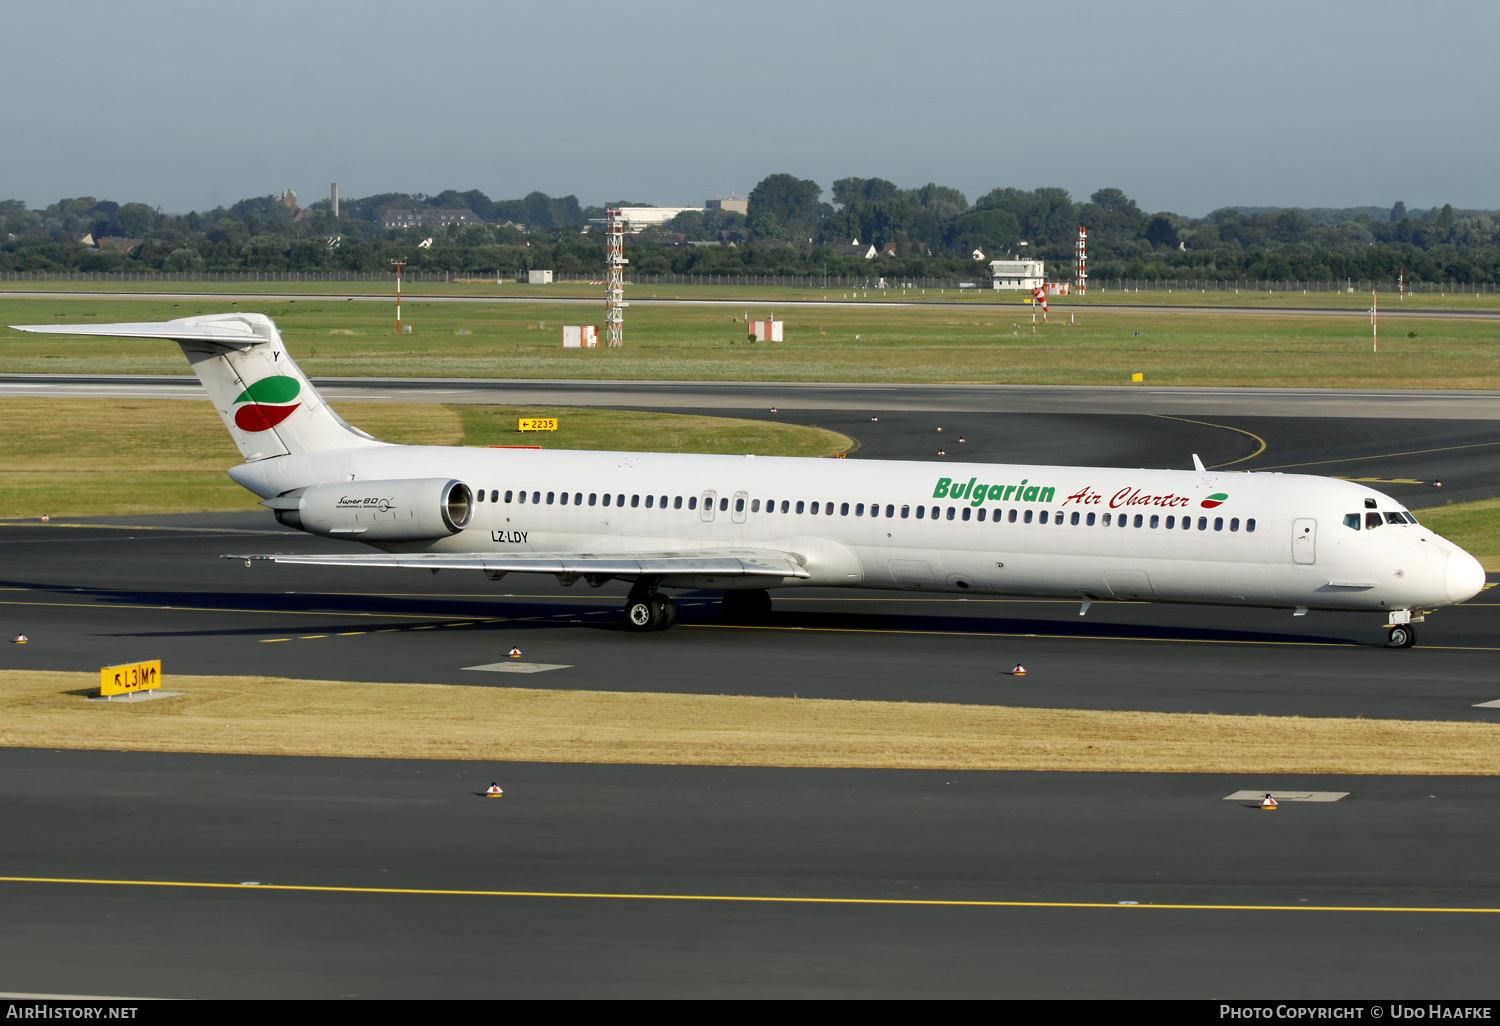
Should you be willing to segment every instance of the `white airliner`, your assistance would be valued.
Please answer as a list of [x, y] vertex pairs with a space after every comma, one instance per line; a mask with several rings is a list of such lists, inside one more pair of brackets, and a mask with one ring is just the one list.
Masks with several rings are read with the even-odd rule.
[[496, 581], [508, 573], [554, 574], [563, 584], [631, 580], [624, 624], [638, 631], [665, 629], [675, 620], [675, 607], [661, 589], [723, 589], [725, 615], [750, 620], [770, 612], [769, 589], [800, 586], [874, 588], [1075, 598], [1083, 615], [1095, 598], [1192, 603], [1379, 612], [1389, 625], [1388, 647], [1409, 647], [1424, 613], [1471, 598], [1483, 588], [1486, 575], [1476, 558], [1422, 526], [1391, 497], [1354, 483], [1312, 476], [1236, 472], [1182, 471], [394, 445], [379, 441], [340, 418], [293, 363], [272, 320], [259, 313], [235, 313], [152, 323], [16, 326], [22, 331], [164, 339], [178, 341], [245, 457], [228, 476], [263, 499], [281, 523], [320, 536], [363, 542], [376, 552], [331, 555], [267, 555], [236, 557], [307, 565], [479, 570]]

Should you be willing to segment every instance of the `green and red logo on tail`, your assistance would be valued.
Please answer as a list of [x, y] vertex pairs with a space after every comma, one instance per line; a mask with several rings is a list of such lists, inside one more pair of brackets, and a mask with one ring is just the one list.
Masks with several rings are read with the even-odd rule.
[[1200, 504], [1204, 509], [1212, 509], [1217, 507], [1227, 500], [1228, 496], [1227, 493], [1215, 493], [1203, 499]]
[[274, 376], [257, 381], [244, 390], [234, 401], [237, 406], [234, 416], [234, 422], [241, 430], [252, 433], [268, 430], [283, 421], [302, 404], [293, 402], [300, 393], [300, 382], [291, 376]]

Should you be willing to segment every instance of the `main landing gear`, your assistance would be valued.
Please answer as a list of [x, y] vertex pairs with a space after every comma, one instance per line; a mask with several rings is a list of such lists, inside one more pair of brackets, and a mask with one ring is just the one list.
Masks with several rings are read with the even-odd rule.
[[676, 607], [673, 601], [655, 590], [655, 582], [638, 581], [632, 588], [626, 602], [624, 612], [624, 625], [629, 630], [642, 633], [669, 629], [676, 621]]

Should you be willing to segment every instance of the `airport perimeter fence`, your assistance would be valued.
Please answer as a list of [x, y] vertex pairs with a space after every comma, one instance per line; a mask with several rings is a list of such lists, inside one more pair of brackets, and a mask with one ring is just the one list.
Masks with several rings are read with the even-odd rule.
[[[390, 271], [192, 271], [84, 272], [0, 271], [0, 281], [8, 282], [193, 283], [395, 283]], [[988, 279], [758, 275], [632, 274], [625, 284], [650, 285], [782, 287], [799, 289], [848, 290], [938, 289], [942, 290], [989, 291]], [[1126, 279], [1090, 278], [1089, 293], [1125, 292], [1366, 293], [1375, 290], [1389, 294], [1399, 290], [1396, 280], [1282, 281], [1179, 279]], [[405, 270], [403, 283], [509, 284], [516, 280], [505, 272], [448, 272]], [[1495, 295], [1500, 289], [1496, 283], [1406, 281], [1406, 293]], [[554, 282], [603, 285], [602, 273], [555, 273]]]

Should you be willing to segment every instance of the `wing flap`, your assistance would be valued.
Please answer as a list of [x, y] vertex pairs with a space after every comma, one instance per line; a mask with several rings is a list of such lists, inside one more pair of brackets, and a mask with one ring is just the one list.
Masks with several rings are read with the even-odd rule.
[[805, 579], [811, 576], [794, 553], [764, 550], [706, 550], [691, 552], [596, 554], [592, 553], [540, 553], [515, 556], [487, 553], [417, 553], [283, 554], [227, 555], [223, 558], [274, 562], [301, 565], [441, 569], [466, 569], [499, 572], [625, 576], [653, 575], [692, 576], [756, 576]]

